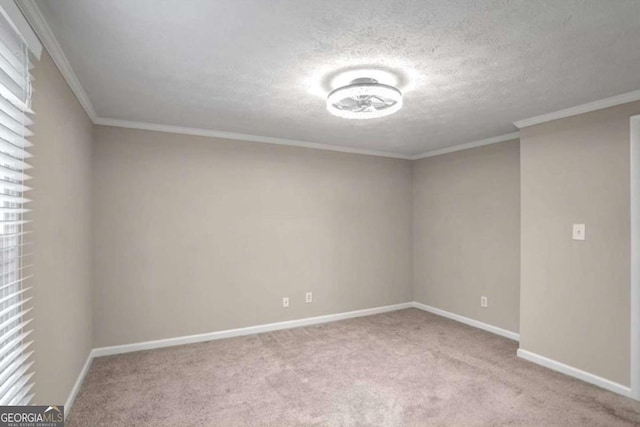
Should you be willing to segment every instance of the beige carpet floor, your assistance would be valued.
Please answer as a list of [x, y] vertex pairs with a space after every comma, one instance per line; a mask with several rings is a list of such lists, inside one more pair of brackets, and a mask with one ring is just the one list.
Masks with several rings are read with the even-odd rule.
[[295, 329], [95, 359], [68, 418], [68, 426], [354, 426], [516, 425], [598, 426], [640, 425], [640, 403], [617, 395], [516, 358], [516, 342], [415, 309], [409, 309], [390, 313]]

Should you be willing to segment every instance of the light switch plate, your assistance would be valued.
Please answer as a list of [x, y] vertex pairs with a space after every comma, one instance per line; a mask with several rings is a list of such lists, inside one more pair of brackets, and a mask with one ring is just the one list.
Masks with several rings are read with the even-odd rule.
[[573, 240], [585, 240], [586, 236], [586, 231], [585, 224], [573, 224], [573, 231], [572, 236]]

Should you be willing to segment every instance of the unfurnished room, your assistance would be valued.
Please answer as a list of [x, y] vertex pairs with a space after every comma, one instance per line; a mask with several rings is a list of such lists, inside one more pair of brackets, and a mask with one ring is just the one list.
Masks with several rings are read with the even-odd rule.
[[239, 426], [640, 426], [640, 0], [0, 0], [0, 427]]

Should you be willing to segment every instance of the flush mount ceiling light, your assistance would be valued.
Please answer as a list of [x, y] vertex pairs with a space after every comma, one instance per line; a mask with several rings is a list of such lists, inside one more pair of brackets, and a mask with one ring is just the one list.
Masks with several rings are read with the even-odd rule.
[[368, 119], [382, 117], [395, 113], [402, 108], [403, 101], [401, 92], [396, 88], [392, 86], [383, 84], [372, 78], [357, 78], [347, 85], [333, 90], [327, 97], [327, 108], [330, 113], [336, 116], [349, 119]]

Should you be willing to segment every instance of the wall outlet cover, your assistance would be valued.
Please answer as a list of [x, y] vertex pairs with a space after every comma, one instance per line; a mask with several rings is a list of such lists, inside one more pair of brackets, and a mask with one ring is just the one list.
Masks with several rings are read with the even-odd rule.
[[488, 298], [485, 296], [481, 296], [481, 307], [486, 308], [488, 307]]
[[572, 236], [573, 240], [585, 240], [586, 238], [586, 228], [585, 224], [573, 224]]

